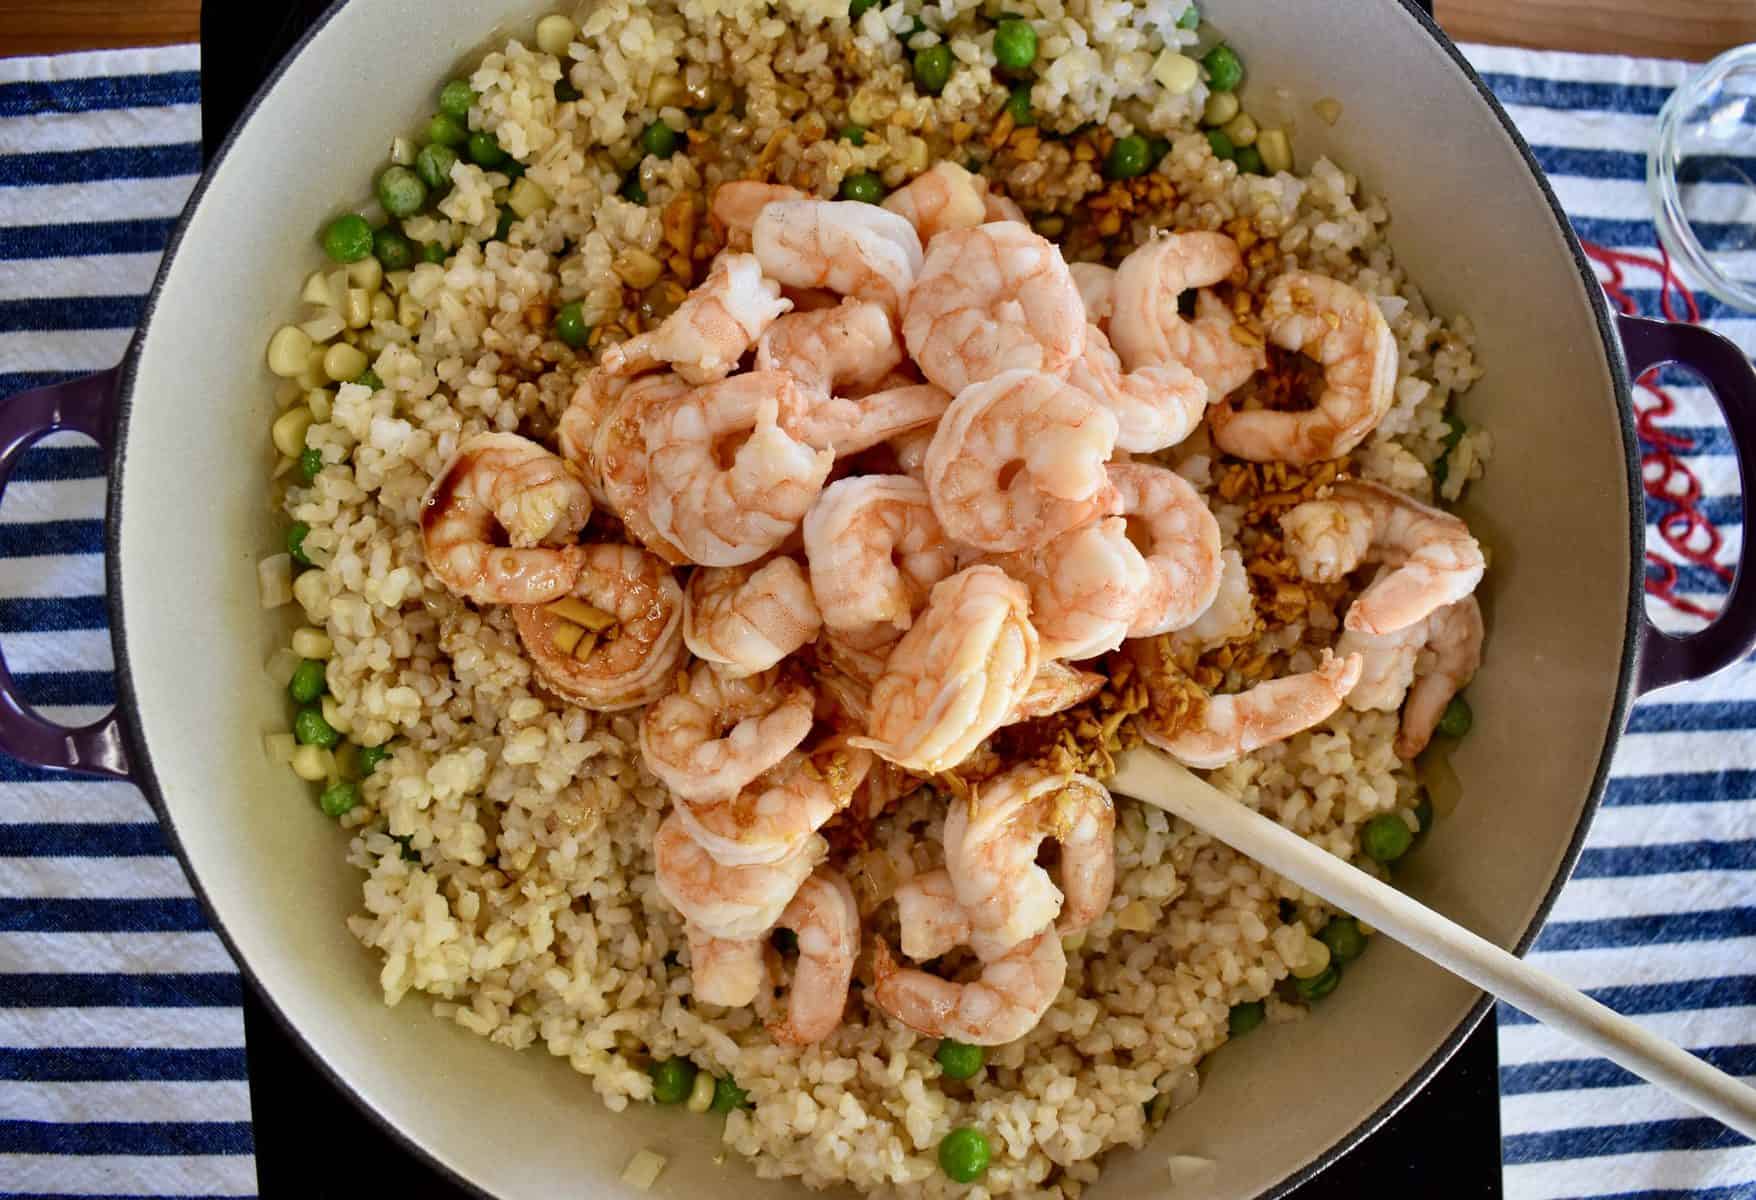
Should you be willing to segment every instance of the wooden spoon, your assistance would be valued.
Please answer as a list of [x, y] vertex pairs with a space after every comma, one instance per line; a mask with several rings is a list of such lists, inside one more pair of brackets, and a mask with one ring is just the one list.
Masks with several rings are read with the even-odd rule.
[[1746, 1085], [1340, 859], [1214, 788], [1162, 753], [1143, 747], [1124, 752], [1110, 786], [1116, 791], [1165, 810], [1375, 928], [1470, 983], [1505, 1000], [1644, 1079], [1663, 1088], [1744, 1135], [1756, 1140], [1756, 1091]]

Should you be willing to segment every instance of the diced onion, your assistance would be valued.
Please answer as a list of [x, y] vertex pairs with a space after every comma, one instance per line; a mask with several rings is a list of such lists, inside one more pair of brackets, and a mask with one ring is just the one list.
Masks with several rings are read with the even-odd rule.
[[1196, 61], [1167, 48], [1157, 58], [1151, 70], [1155, 78], [1170, 94], [1182, 95], [1191, 90], [1198, 81], [1200, 68]]
[[633, 1155], [621, 1175], [622, 1181], [642, 1191], [648, 1191], [657, 1180], [667, 1164], [666, 1158], [648, 1149], [641, 1149]]
[[276, 687], [285, 688], [290, 682], [303, 657], [293, 649], [282, 647], [271, 655], [265, 667], [266, 674]]
[[298, 328], [314, 343], [322, 343], [329, 342], [341, 333], [346, 327], [344, 318], [334, 308], [324, 308], [320, 313], [301, 324]]
[[1216, 1160], [1190, 1155], [1171, 1155], [1167, 1162], [1172, 1187], [1190, 1186], [1210, 1181], [1217, 1170]]
[[415, 163], [417, 154], [414, 145], [408, 138], [399, 136], [393, 139], [390, 152], [390, 158], [393, 163], [403, 166], [411, 166]]
[[521, 219], [527, 218], [537, 211], [547, 208], [553, 201], [543, 188], [527, 177], [520, 177], [511, 187], [507, 201], [508, 207]]
[[259, 596], [263, 609], [273, 609], [287, 605], [293, 597], [291, 559], [288, 553], [280, 553], [263, 559], [258, 563]]
[[321, 708], [325, 721], [339, 733], [346, 734], [351, 732], [351, 722], [342, 712], [339, 704], [333, 696], [325, 695], [321, 701]]
[[320, 272], [314, 272], [307, 279], [301, 293], [301, 300], [311, 305], [334, 308], [335, 298], [329, 287], [326, 277]]
[[297, 749], [297, 741], [293, 734], [285, 732], [267, 734], [264, 738], [264, 746], [269, 758], [276, 766], [289, 766]]

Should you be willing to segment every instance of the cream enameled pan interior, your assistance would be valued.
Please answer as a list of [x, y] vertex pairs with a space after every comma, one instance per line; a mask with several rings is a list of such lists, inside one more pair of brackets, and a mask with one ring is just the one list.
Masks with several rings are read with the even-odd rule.
[[[539, 1049], [517, 1055], [433, 1018], [417, 996], [386, 1010], [376, 987], [377, 964], [344, 930], [360, 880], [343, 862], [343, 835], [315, 811], [307, 786], [264, 759], [259, 735], [286, 726], [285, 697], [264, 678], [262, 662], [285, 633], [256, 606], [255, 561], [277, 544], [280, 526], [264, 501], [263, 468], [272, 389], [261, 362], [267, 335], [292, 314], [298, 283], [317, 263], [313, 232], [341, 201], [362, 195], [391, 138], [430, 112], [432, 88], [496, 27], [523, 30], [538, 11], [529, 0], [354, 0], [319, 31], [255, 114], [204, 195], [162, 289], [141, 354], [123, 452], [119, 576], [137, 717], [168, 812], [197, 877], [252, 974], [329, 1069], [410, 1139], [479, 1188], [503, 1196], [621, 1195], [618, 1173], [634, 1148], [653, 1145], [671, 1158], [657, 1195], [780, 1194], [739, 1164], [712, 1165], [717, 1122], [647, 1105], [611, 1115], [581, 1079]], [[1300, 162], [1325, 149], [1390, 199], [1395, 246], [1436, 307], [1473, 313], [1488, 374], [1466, 411], [1496, 434], [1491, 475], [1471, 493], [1471, 519], [1491, 550], [1488, 663], [1471, 692], [1477, 726], [1456, 760], [1467, 796], [1398, 880], [1423, 900], [1501, 944], [1515, 943], [1552, 887], [1603, 753], [1622, 658], [1629, 582], [1628, 489], [1611, 372], [1577, 267], [1537, 184], [1471, 84], [1415, 21], [1389, 0], [1210, 0], [1210, 13], [1240, 48], [1250, 70], [1249, 107], [1294, 121]], [[1213, 1196], [1252, 1196], [1298, 1173], [1380, 1109], [1448, 1040], [1478, 995], [1382, 940], [1310, 1022], [1264, 1031], [1210, 1059], [1203, 1094], [1143, 1152], [1114, 1155], [1099, 1196], [1161, 1196], [1172, 1151], [1217, 1159]], [[1310, 115], [1311, 102], [1336, 96], [1345, 116], [1332, 130]]]

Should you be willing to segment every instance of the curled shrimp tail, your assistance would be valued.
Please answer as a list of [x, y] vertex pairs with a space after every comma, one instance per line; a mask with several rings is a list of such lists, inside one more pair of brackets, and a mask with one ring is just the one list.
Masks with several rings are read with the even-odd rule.
[[1360, 678], [1363, 663], [1357, 653], [1340, 659], [1327, 650], [1317, 670], [1265, 682], [1237, 695], [1210, 697], [1198, 720], [1170, 733], [1147, 725], [1142, 731], [1147, 741], [1194, 769], [1214, 769], [1316, 725], [1333, 714]]
[[1433, 653], [1432, 667], [1417, 676], [1404, 705], [1402, 720], [1395, 746], [1398, 756], [1409, 761], [1425, 750], [1451, 699], [1468, 684], [1480, 668], [1485, 631], [1479, 604], [1472, 596], [1437, 612], [1430, 619], [1427, 647]]

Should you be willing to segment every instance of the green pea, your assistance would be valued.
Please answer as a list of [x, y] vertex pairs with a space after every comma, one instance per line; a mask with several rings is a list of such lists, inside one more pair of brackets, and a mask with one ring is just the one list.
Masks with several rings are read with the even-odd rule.
[[677, 147], [677, 134], [669, 125], [662, 121], [655, 121], [644, 130], [641, 136], [642, 149], [648, 154], [666, 160], [673, 155]]
[[1424, 788], [1413, 810], [1419, 829], [1419, 835], [1424, 835], [1432, 828], [1435, 818], [1435, 811], [1430, 797]]
[[435, 143], [424, 146], [417, 155], [414, 168], [415, 172], [432, 193], [442, 192], [451, 186], [450, 173], [458, 158], [456, 152], [449, 147]]
[[352, 382], [365, 387], [374, 392], [381, 390], [386, 386], [374, 369], [368, 368]]
[[1168, 154], [1171, 147], [1169, 141], [1159, 136], [1148, 139], [1149, 170], [1157, 166]]
[[1189, 30], [1197, 28], [1201, 19], [1200, 11], [1195, 4], [1191, 4], [1178, 19], [1175, 26], [1180, 29]]
[[709, 1111], [726, 1115], [736, 1109], [753, 1107], [749, 1102], [747, 1092], [728, 1076], [716, 1078], [713, 1097]]
[[857, 147], [864, 147], [866, 132], [865, 128], [857, 124], [850, 124], [843, 127], [839, 135], [841, 140], [845, 140]]
[[1236, 148], [1235, 161], [1241, 172], [1259, 175], [1265, 173], [1265, 166], [1259, 151], [1254, 145]]
[[675, 1057], [660, 1061], [656, 1061], [649, 1066], [648, 1072], [653, 1082], [652, 1097], [655, 1102], [662, 1104], [677, 1104], [687, 1099], [692, 1089], [697, 1070], [696, 1066], [686, 1058]]
[[637, 172], [630, 174], [624, 183], [622, 193], [623, 198], [632, 203], [643, 206], [647, 204], [647, 196], [641, 183]]
[[509, 239], [513, 227], [517, 220], [516, 214], [509, 208], [502, 208], [497, 219], [493, 240], [505, 241]]
[[469, 135], [467, 143], [467, 152], [472, 162], [485, 168], [496, 168], [506, 161], [507, 155], [500, 145], [495, 135], [486, 131], [478, 131]]
[[347, 214], [331, 222], [324, 230], [321, 236], [322, 247], [329, 258], [338, 263], [347, 264], [361, 261], [372, 254], [372, 230], [364, 218], [356, 214]]
[[298, 460], [298, 468], [301, 479], [307, 484], [311, 484], [320, 473], [324, 464], [322, 452], [314, 447], [308, 447], [300, 453]]
[[1412, 844], [1413, 835], [1401, 816], [1396, 813], [1383, 813], [1374, 817], [1365, 824], [1360, 833], [1360, 847], [1372, 859], [1384, 865], [1393, 862], [1405, 855]]
[[1469, 733], [1473, 725], [1473, 712], [1462, 695], [1454, 695], [1447, 705], [1437, 725], [1437, 731], [1442, 735], [1453, 738], [1461, 738]]
[[446, 83], [439, 93], [438, 106], [440, 112], [459, 121], [466, 121], [470, 109], [479, 97], [466, 80], [456, 79]]
[[932, 95], [939, 95], [948, 83], [953, 69], [953, 61], [949, 47], [941, 43], [915, 53], [913, 63], [913, 74], [915, 82], [920, 91]]
[[1149, 166], [1150, 150], [1147, 140], [1139, 135], [1130, 135], [1117, 139], [1105, 161], [1105, 176], [1114, 180], [1135, 178], [1145, 173]]
[[1003, 69], [1022, 70], [1030, 67], [1036, 59], [1038, 51], [1038, 40], [1036, 31], [1027, 21], [1020, 19], [1001, 20], [996, 29], [994, 39], [994, 50], [997, 62]]
[[884, 198], [885, 192], [881, 178], [875, 173], [867, 171], [848, 175], [843, 178], [839, 193], [842, 199], [873, 204], [877, 204]]
[[1330, 949], [1332, 962], [1346, 965], [1359, 957], [1366, 947], [1366, 939], [1355, 919], [1346, 916], [1333, 918], [1319, 933], [1318, 938]]
[[1231, 1037], [1241, 1037], [1253, 1031], [1264, 1022], [1266, 1015], [1265, 1003], [1260, 1000], [1233, 1005], [1228, 1012], [1228, 1030]]
[[441, 111], [432, 117], [427, 128], [427, 142], [455, 149], [464, 145], [467, 141], [469, 132], [462, 120]]
[[326, 676], [324, 663], [316, 660], [305, 659], [297, 666], [288, 686], [289, 695], [299, 704], [307, 704], [319, 699], [326, 690]]
[[958, 1183], [972, 1183], [986, 1172], [990, 1158], [990, 1148], [987, 1138], [980, 1130], [970, 1127], [962, 1127], [949, 1132], [938, 1146], [938, 1158], [941, 1168], [947, 1177]]
[[507, 157], [494, 168], [512, 180], [523, 177], [527, 169], [524, 164], [515, 159]]
[[585, 345], [592, 328], [584, 321], [581, 302], [575, 301], [565, 305], [557, 312], [553, 325], [553, 331], [557, 339], [572, 348], [577, 349]]
[[1027, 84], [1018, 86], [1011, 91], [1005, 104], [1003, 111], [1010, 116], [1015, 127], [1028, 127], [1036, 125], [1031, 105], [1031, 86]]
[[1219, 129], [1212, 129], [1207, 131], [1206, 135], [1214, 155], [1218, 158], [1224, 160], [1231, 160], [1235, 157], [1237, 150], [1229, 136]]
[[294, 522], [287, 530], [285, 542], [288, 552], [294, 561], [303, 566], [313, 565], [303, 549], [303, 544], [310, 531], [310, 526], [304, 522]]
[[359, 790], [355, 783], [342, 781], [328, 787], [321, 793], [319, 802], [322, 810], [327, 816], [338, 818], [355, 808], [360, 803]]
[[405, 166], [394, 165], [384, 170], [377, 178], [375, 188], [377, 197], [387, 213], [396, 219], [410, 216], [420, 211], [426, 202], [428, 193], [427, 186], [416, 172]]
[[950, 1038], [939, 1042], [935, 1055], [945, 1077], [956, 1080], [969, 1079], [981, 1071], [985, 1063], [985, 1052], [984, 1047], [966, 1044]]
[[1335, 990], [1341, 980], [1341, 968], [1333, 962], [1322, 973], [1307, 979], [1294, 979], [1295, 992], [1309, 1004], [1322, 1000]]
[[413, 264], [415, 252], [413, 244], [401, 231], [389, 225], [375, 232], [373, 244], [374, 253], [385, 271], [405, 270]]
[[360, 773], [365, 776], [373, 773], [378, 765], [390, 756], [390, 748], [386, 745], [360, 747], [357, 757]]
[[1229, 46], [1222, 43], [1214, 47], [1203, 57], [1202, 62], [1208, 73], [1210, 87], [1213, 91], [1228, 92], [1235, 90], [1241, 84], [1244, 74], [1244, 69], [1240, 58]]
[[443, 245], [438, 242], [426, 242], [420, 246], [420, 257], [423, 262], [439, 265], [443, 265], [447, 261], [448, 253]]
[[327, 749], [332, 748], [339, 742], [339, 733], [325, 720], [319, 704], [308, 704], [295, 714], [293, 730], [299, 744], [320, 746]]

